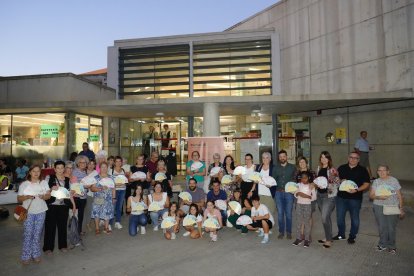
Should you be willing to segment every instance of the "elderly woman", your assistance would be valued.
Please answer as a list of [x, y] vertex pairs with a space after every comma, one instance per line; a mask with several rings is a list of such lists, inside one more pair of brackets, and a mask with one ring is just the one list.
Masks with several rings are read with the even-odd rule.
[[332, 244], [332, 226], [331, 215], [335, 207], [335, 200], [340, 182], [339, 176], [337, 171], [334, 167], [330, 153], [326, 151], [322, 151], [319, 158], [319, 165], [317, 169], [317, 176], [320, 177], [322, 176], [328, 179], [328, 187], [325, 189], [318, 188], [315, 184], [317, 191], [317, 199], [318, 209], [320, 210], [322, 218], [322, 222], [324, 229], [325, 235], [325, 239], [321, 240], [318, 240], [319, 243], [323, 243], [323, 247], [330, 248]]
[[168, 209], [170, 204], [170, 201], [168, 196], [167, 193], [162, 191], [162, 188], [161, 183], [156, 183], [154, 187], [154, 191], [155, 192], [150, 195], [148, 195], [148, 200], [149, 204], [156, 202], [162, 207], [162, 209], [158, 211], [152, 211], [151, 210], [150, 215], [152, 222], [154, 231], [158, 231], [159, 225], [159, 220]]
[[[204, 177], [206, 173], [206, 169], [205, 164], [203, 161], [199, 160], [201, 154], [197, 151], [193, 151], [191, 157], [192, 155], [192, 159], [187, 162], [186, 165], [186, 176], [187, 188], [188, 186], [188, 182], [190, 178], [195, 178], [197, 182], [197, 187], [203, 189], [204, 183]], [[192, 168], [192, 165], [197, 162], [201, 162], [202, 166], [198, 168]]]
[[[105, 162], [100, 162], [100, 172], [98, 176], [96, 176], [97, 182], [96, 184], [92, 185], [91, 190], [94, 194], [94, 198], [92, 206], [92, 212], [91, 216], [95, 221], [95, 234], [98, 235], [100, 234], [99, 223], [100, 220], [104, 220], [104, 233], [109, 234], [113, 233], [109, 227], [109, 220], [114, 217], [114, 205], [116, 198], [115, 188], [115, 184], [112, 179], [108, 174], [108, 164]], [[112, 182], [112, 187], [103, 182]]]
[[[265, 205], [266, 205], [270, 213], [275, 213], [276, 209], [274, 198], [276, 189], [276, 186], [271, 187], [263, 183], [260, 183], [255, 186], [249, 194], [253, 195], [253, 193], [257, 188], [257, 192], [260, 197], [260, 202]], [[261, 176], [269, 176], [273, 177], [273, 170], [272, 157], [269, 152], [263, 152], [262, 155], [262, 164], [257, 166], [256, 171], [260, 173]]]
[[34, 165], [29, 170], [27, 180], [22, 183], [18, 192], [17, 201], [23, 205], [23, 207], [27, 209], [27, 218], [24, 222], [23, 227], [23, 246], [21, 258], [22, 264], [27, 265], [32, 260], [38, 264], [41, 260], [41, 251], [40, 242], [47, 210], [48, 208], [46, 202], [44, 201], [50, 199], [50, 190], [47, 182], [41, 180], [40, 176], [41, 170], [40, 166]]
[[[85, 187], [85, 194], [81, 195], [74, 194], [74, 200], [77, 208], [78, 214], [78, 230], [81, 235], [82, 235], [86, 234], [82, 230], [84, 215], [87, 203], [87, 197], [86, 192], [89, 187]], [[72, 173], [74, 177], [76, 177], [77, 181], [81, 181], [83, 178], [87, 176], [87, 168], [89, 160], [86, 156], [82, 155], [78, 155], [78, 156], [75, 160], [75, 168], [74, 168]]]
[[[370, 190], [370, 197], [373, 201], [373, 210], [377, 223], [380, 237], [377, 249], [379, 251], [388, 250], [389, 253], [396, 254], [396, 228], [399, 218], [402, 218], [404, 215], [402, 194], [401, 193], [401, 187], [397, 179], [390, 175], [389, 167], [386, 165], [379, 165], [377, 171], [379, 177], [373, 183]], [[390, 190], [390, 195], [382, 195], [376, 192], [376, 191], [385, 187]]]

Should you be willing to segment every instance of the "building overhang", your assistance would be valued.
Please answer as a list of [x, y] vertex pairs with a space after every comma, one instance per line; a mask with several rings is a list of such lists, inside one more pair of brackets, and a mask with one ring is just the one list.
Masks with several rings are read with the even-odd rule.
[[17, 103], [0, 103], [0, 114], [55, 112], [73, 112], [92, 115], [125, 118], [156, 117], [156, 113], [163, 112], [165, 117], [203, 116], [203, 103], [212, 102], [219, 104], [220, 115], [250, 115], [252, 110], [260, 106], [260, 112], [267, 114], [287, 114], [339, 108], [372, 104], [406, 100], [414, 100], [414, 94], [412, 90], [403, 90], [399, 91], [379, 93], [363, 93], [304, 95], [296, 95], [282, 96], [278, 95], [264, 96], [224, 97], [206, 97], [200, 98], [136, 100], [79, 101], [49, 102]]

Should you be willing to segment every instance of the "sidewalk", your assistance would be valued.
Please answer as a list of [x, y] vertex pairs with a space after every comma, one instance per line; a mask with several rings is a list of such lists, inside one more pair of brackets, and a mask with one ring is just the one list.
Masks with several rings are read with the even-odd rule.
[[[151, 226], [147, 226], [147, 235], [128, 236], [126, 215], [122, 218], [123, 230], [117, 230], [110, 236], [105, 235], [95, 236], [93, 232], [88, 232], [84, 239], [86, 250], [76, 248], [67, 253], [62, 253], [55, 249], [53, 256], [44, 256], [42, 264], [23, 267], [19, 262], [21, 243], [22, 227], [11, 217], [5, 220], [0, 220], [1, 238], [0, 257], [0, 265], [3, 275], [21, 275], [25, 274], [36, 275], [238, 275], [388, 275], [412, 275], [412, 265], [414, 261], [414, 242], [412, 238], [414, 222], [414, 214], [410, 205], [405, 219], [400, 221], [398, 226], [397, 241], [398, 254], [394, 255], [384, 252], [376, 252], [374, 248], [379, 240], [370, 201], [365, 196], [361, 213], [361, 225], [356, 244], [348, 245], [346, 241], [336, 241], [331, 249], [324, 249], [315, 242], [308, 248], [292, 246], [293, 240], [276, 240], [277, 229], [273, 229], [269, 244], [262, 245], [253, 231], [244, 236], [231, 227], [219, 231], [217, 243], [210, 242], [207, 234], [201, 241], [182, 237], [183, 230], [177, 235], [177, 240], [168, 241], [163, 238], [162, 231], [153, 232]], [[324, 236], [319, 212], [315, 211], [313, 237], [314, 241]], [[406, 186], [410, 183], [403, 183], [403, 192], [411, 199], [414, 189]], [[336, 221], [333, 215], [334, 233], [336, 234]], [[347, 216], [347, 228], [349, 232], [350, 221]], [[15, 205], [7, 205], [11, 212]]]

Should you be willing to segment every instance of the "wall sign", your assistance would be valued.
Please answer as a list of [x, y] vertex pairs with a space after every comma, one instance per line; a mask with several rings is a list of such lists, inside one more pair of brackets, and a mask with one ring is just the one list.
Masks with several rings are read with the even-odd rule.
[[48, 125], [41, 125], [40, 128], [40, 138], [57, 138], [59, 134], [59, 125], [52, 125], [46, 124]]

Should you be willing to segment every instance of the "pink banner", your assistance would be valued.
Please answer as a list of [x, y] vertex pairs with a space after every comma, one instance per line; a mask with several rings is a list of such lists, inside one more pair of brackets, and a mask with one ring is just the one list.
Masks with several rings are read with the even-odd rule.
[[220, 137], [188, 137], [188, 157], [190, 161], [193, 151], [198, 151], [200, 154], [200, 160], [204, 161], [207, 168], [213, 161], [213, 153], [219, 153], [222, 161], [224, 158], [224, 139]]

